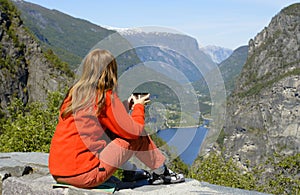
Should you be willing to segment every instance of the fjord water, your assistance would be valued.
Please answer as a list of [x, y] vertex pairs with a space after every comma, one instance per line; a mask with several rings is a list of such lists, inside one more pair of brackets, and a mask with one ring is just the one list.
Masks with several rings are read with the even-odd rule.
[[170, 147], [175, 149], [175, 151], [186, 164], [191, 165], [194, 161], [198, 155], [199, 150], [208, 130], [205, 126], [207, 123], [207, 121], [204, 125], [196, 127], [178, 128], [171, 128], [160, 130], [157, 133], [160, 138], [167, 142], [167, 143]]

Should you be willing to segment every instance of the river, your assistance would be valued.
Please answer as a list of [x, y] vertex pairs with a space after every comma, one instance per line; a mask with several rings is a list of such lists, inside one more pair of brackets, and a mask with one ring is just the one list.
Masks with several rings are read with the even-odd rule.
[[208, 124], [208, 121], [205, 121], [204, 125], [197, 127], [176, 128], [172, 128], [160, 130], [157, 133], [159, 137], [166, 141], [168, 145], [175, 148], [175, 150], [180, 157], [186, 164], [191, 165], [194, 161], [198, 155], [201, 145], [205, 137], [208, 130], [208, 129], [204, 126]]

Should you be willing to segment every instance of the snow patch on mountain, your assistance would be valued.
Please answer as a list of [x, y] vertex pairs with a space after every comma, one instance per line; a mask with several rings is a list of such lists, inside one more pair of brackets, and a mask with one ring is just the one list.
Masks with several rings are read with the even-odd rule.
[[121, 28], [108, 26], [104, 26], [106, 29], [118, 31], [117, 32], [120, 34], [124, 36], [129, 36], [144, 33], [149, 33], [158, 35], [177, 34], [184, 35], [183, 33], [178, 31], [174, 29], [164, 27], [154, 26], [137, 27], [125, 28]]
[[233, 50], [226, 48], [218, 46], [210, 45], [208, 46], [207, 46], [200, 48], [203, 52], [210, 56], [213, 61], [218, 64], [225, 60], [232, 54]]

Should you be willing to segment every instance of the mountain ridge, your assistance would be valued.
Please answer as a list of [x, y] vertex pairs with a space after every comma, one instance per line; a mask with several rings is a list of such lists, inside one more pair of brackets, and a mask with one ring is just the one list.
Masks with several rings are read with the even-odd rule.
[[219, 64], [219, 67], [222, 74], [224, 80], [227, 93], [229, 93], [230, 94], [233, 90], [237, 81], [236, 81], [238, 76], [239, 76], [245, 63], [247, 59], [248, 53], [248, 46], [242, 46], [234, 50], [230, 56]]
[[[277, 159], [276, 155], [286, 156], [299, 154], [300, 150], [300, 128], [299, 124], [300, 118], [300, 100], [299, 96], [300, 84], [300, 46], [299, 42], [300, 32], [300, 4], [296, 3], [283, 9], [281, 12], [274, 16], [268, 26], [261, 31], [255, 38], [249, 41], [249, 53], [248, 58], [239, 77], [235, 88], [228, 101], [227, 110], [226, 124], [224, 128], [224, 146], [226, 157], [232, 157], [244, 170], [250, 170], [255, 166], [266, 162], [270, 159]], [[272, 166], [270, 166], [268, 171], [264, 172], [265, 175], [272, 171]]]
[[[41, 42], [41, 45], [46, 46], [51, 49], [64, 61], [70, 64], [71, 69], [75, 69], [81, 62], [81, 61], [88, 51], [99, 41], [111, 34], [115, 32], [115, 31], [108, 30], [83, 19], [75, 18], [66, 14], [55, 9], [51, 10], [35, 4], [24, 1], [14, 1], [15, 4], [21, 12], [21, 17], [25, 24]], [[83, 34], [84, 33], [86, 38], [83, 40], [82, 38]], [[84, 29], [84, 31], [80, 30], [77, 29]], [[76, 46], [81, 44], [81, 47]]]

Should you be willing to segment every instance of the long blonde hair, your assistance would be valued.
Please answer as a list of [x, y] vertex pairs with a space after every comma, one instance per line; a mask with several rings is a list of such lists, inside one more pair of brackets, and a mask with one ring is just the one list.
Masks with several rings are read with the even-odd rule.
[[109, 51], [105, 50], [95, 49], [90, 52], [86, 57], [83, 62], [83, 68], [81, 77], [70, 89], [68, 93], [66, 98], [72, 99], [64, 110], [61, 115], [64, 118], [83, 108], [92, 107], [96, 104], [97, 106], [97, 110], [96, 115], [98, 116], [100, 114], [101, 110], [105, 104], [105, 94], [107, 90], [111, 90], [115, 93], [117, 86], [117, 64], [115, 59], [113, 55]]

